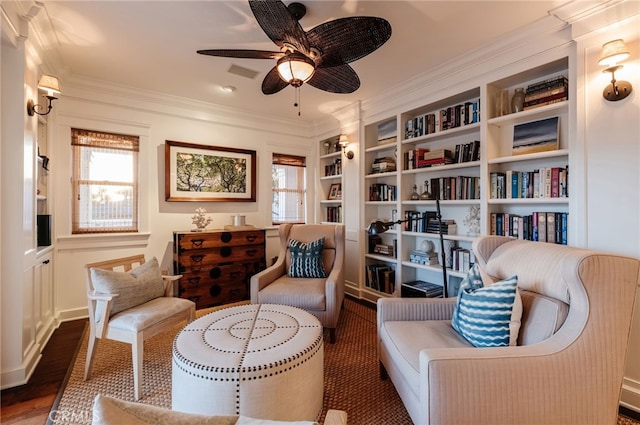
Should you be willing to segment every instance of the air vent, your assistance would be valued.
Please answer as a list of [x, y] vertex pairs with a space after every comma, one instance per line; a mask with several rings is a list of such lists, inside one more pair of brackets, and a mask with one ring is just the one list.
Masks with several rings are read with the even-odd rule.
[[246, 68], [232, 64], [228, 70], [229, 73], [237, 75], [243, 77], [251, 79], [255, 79], [259, 72]]

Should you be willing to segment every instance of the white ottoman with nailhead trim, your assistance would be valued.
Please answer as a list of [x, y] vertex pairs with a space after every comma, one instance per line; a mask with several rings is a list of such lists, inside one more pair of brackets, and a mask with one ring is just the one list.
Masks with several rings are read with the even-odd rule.
[[241, 415], [263, 419], [280, 420], [317, 420], [322, 410], [323, 398], [323, 340], [322, 325], [314, 316], [303, 310], [290, 306], [267, 304], [249, 304], [215, 311], [194, 321], [181, 330], [174, 340], [172, 370], [172, 410], [211, 415], [218, 414]]

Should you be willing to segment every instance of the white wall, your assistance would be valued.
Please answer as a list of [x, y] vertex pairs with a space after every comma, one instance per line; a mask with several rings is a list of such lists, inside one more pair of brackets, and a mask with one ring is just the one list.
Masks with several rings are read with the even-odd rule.
[[[586, 235], [586, 247], [640, 258], [640, 17], [628, 21], [617, 23], [600, 31], [590, 33], [579, 39], [577, 44], [578, 64], [584, 72], [580, 74], [582, 91], [578, 98], [578, 144], [584, 148], [585, 179]], [[602, 44], [615, 38], [623, 38], [631, 55], [629, 59], [623, 62], [623, 68], [616, 73], [616, 79], [630, 81], [635, 90], [625, 99], [615, 102], [606, 101], [602, 95], [603, 90], [610, 82], [610, 73], [602, 73], [603, 67], [598, 65]], [[623, 405], [640, 412], [640, 288], [636, 297], [636, 305], [627, 357], [621, 400]]]
[[[253, 116], [242, 116], [203, 103], [110, 87], [81, 79], [65, 81], [65, 92], [57, 107], [58, 124], [54, 144], [51, 149], [51, 172], [56, 190], [54, 211], [56, 256], [55, 261], [56, 305], [62, 320], [86, 315], [86, 293], [82, 265], [89, 262], [142, 252], [148, 257], [155, 256], [160, 260], [163, 268], [172, 269], [172, 232], [188, 230], [192, 227], [191, 218], [196, 208], [203, 206], [214, 220], [209, 229], [221, 228], [230, 223], [233, 214], [245, 214], [247, 223], [262, 228], [271, 226], [271, 154], [275, 152], [308, 156], [309, 176], [315, 176], [315, 147], [306, 128], [295, 122], [272, 122]], [[73, 127], [140, 136], [140, 235], [71, 235], [71, 159], [70, 132]], [[257, 150], [257, 202], [166, 202], [164, 190], [164, 148], [166, 140]], [[277, 239], [268, 238], [267, 260], [277, 255]], [[313, 185], [310, 185], [309, 199], [314, 200]]]

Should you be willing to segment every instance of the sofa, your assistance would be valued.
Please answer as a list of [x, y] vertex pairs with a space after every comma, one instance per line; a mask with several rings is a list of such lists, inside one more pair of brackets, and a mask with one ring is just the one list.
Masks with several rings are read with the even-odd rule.
[[[217, 425], [318, 425], [317, 422], [303, 421], [281, 421], [265, 420], [234, 415], [204, 415], [185, 413], [139, 403], [131, 402], [107, 396], [98, 394], [94, 400], [92, 416], [92, 425]], [[347, 425], [347, 413], [339, 410], [329, 410], [325, 416], [324, 425]]]
[[413, 421], [419, 425], [508, 424], [616, 424], [626, 353], [640, 269], [639, 259], [548, 243], [524, 241], [500, 236], [487, 236], [474, 239], [473, 250], [483, 283], [488, 286], [516, 276], [522, 311], [516, 345], [480, 348], [473, 345], [451, 326], [457, 298], [385, 298], [378, 301], [377, 321], [379, 358], [382, 379], [390, 378]]

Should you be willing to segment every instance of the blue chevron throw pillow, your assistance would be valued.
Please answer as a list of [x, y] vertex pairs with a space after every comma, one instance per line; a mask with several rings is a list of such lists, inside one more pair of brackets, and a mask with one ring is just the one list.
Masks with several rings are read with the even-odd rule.
[[289, 249], [291, 256], [291, 264], [288, 273], [288, 277], [301, 278], [326, 278], [327, 274], [324, 268], [322, 258], [322, 254], [324, 243], [324, 237], [315, 241], [307, 243], [302, 242], [292, 239], [288, 240]]
[[517, 275], [484, 287], [476, 264], [470, 271], [468, 275], [461, 284], [452, 320], [452, 327], [475, 347], [494, 347], [516, 345], [517, 338], [522, 312], [522, 307], [520, 297], [517, 291]]

